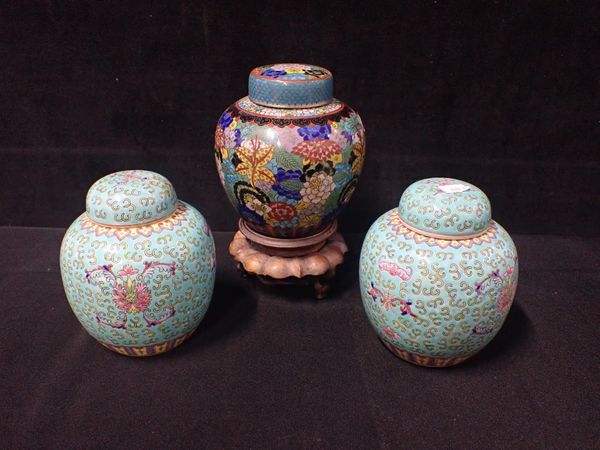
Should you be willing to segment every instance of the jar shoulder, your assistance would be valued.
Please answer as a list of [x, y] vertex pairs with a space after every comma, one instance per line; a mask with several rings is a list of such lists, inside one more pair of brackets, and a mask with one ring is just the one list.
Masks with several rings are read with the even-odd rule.
[[248, 97], [244, 97], [231, 104], [222, 114], [219, 120], [218, 125], [223, 129], [227, 127], [234, 120], [238, 120], [256, 126], [295, 127], [302, 127], [310, 125], [324, 125], [328, 123], [332, 123], [341, 122], [347, 119], [359, 120], [362, 128], [362, 121], [358, 113], [348, 105], [338, 99], [334, 99], [330, 104], [312, 108], [276, 108], [268, 107], [256, 104], [250, 101]]
[[518, 257], [515, 245], [511, 237], [501, 225], [493, 221], [488, 231], [481, 236], [476, 238], [460, 240], [444, 240], [426, 237], [404, 227], [400, 221], [396, 208], [381, 215], [373, 224], [368, 231], [362, 246], [361, 258], [371, 259], [373, 264], [378, 260], [388, 257], [392, 260], [400, 258], [406, 263], [410, 264], [427, 263], [436, 263], [441, 267], [448, 267], [454, 264], [471, 264], [477, 261], [482, 261], [492, 266], [499, 263], [513, 267], [517, 265]]
[[173, 251], [179, 249], [191, 251], [197, 251], [206, 248], [210, 253], [214, 253], [214, 242], [211, 230], [205, 218], [197, 209], [183, 201], [179, 201], [176, 212], [163, 220], [150, 224], [131, 227], [106, 227], [94, 222], [84, 213], [77, 217], [67, 230], [63, 238], [61, 246], [61, 255], [70, 249], [70, 256], [75, 248], [80, 252], [85, 251], [99, 253], [107, 249], [116, 254], [121, 253], [141, 252], [151, 256], [151, 249], [156, 249], [164, 251]]

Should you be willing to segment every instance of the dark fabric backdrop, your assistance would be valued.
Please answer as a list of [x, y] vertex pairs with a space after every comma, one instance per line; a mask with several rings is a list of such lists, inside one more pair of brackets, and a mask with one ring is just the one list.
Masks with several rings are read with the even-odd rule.
[[212, 156], [212, 131], [221, 112], [232, 102], [246, 94], [247, 74], [254, 66], [274, 62], [293, 61], [320, 64], [334, 71], [336, 95], [362, 114], [368, 138], [366, 166], [356, 195], [342, 218], [342, 229], [363, 232], [377, 216], [396, 205], [403, 189], [412, 181], [427, 176], [452, 176], [474, 182], [487, 192], [493, 203], [494, 217], [512, 233], [538, 233], [600, 235], [597, 207], [600, 166], [600, 119], [598, 73], [598, 3], [568, 2], [463, 2], [451, 8], [441, 2], [358, 2], [277, 2], [256, 5], [249, 2], [79, 2], [49, 1], [41, 2], [4, 2], [0, 16], [0, 204], [2, 211], [0, 225], [65, 227], [84, 209], [84, 194], [93, 181], [109, 172], [129, 168], [144, 168], [160, 172], [172, 180], [180, 197], [198, 207], [216, 230], [233, 230], [237, 217], [220, 187]]

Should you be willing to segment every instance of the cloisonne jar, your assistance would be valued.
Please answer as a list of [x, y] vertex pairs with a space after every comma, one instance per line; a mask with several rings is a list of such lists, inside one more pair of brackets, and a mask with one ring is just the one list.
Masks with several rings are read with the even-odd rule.
[[239, 100], [228, 108], [219, 119], [215, 135], [215, 155], [219, 175], [228, 197], [248, 227], [259, 234], [281, 238], [299, 238], [316, 234], [331, 224], [350, 199], [355, 188], [363, 165], [365, 148], [364, 128], [359, 115], [342, 102], [333, 97], [333, 78], [331, 72], [321, 67], [303, 64], [276, 64], [255, 68], [249, 75], [249, 95]]
[[195, 208], [178, 199], [171, 183], [161, 175], [148, 171], [133, 170], [113, 173], [100, 179], [89, 189], [86, 200], [86, 211], [74, 221], [64, 236], [60, 253], [61, 274], [67, 298], [74, 313], [87, 332], [104, 346], [121, 354], [132, 356], [151, 356], [167, 351], [179, 345], [193, 333], [207, 311], [212, 295], [215, 276], [215, 248], [210, 229], [205, 219]]
[[501, 328], [512, 304], [518, 280], [518, 259], [515, 245], [506, 231], [491, 218], [491, 206], [485, 194], [472, 184], [450, 178], [431, 178], [415, 182], [405, 190], [398, 206], [379, 217], [368, 231], [361, 251], [359, 272], [362, 301], [368, 317], [379, 338], [397, 356], [414, 364], [433, 367], [444, 367], [460, 363], [475, 354], [491, 341]]

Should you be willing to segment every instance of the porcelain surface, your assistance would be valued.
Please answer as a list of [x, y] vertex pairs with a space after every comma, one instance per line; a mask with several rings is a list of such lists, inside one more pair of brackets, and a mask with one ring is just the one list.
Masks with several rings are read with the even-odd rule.
[[[160, 175], [146, 171], [124, 171], [106, 176], [93, 185], [88, 194], [86, 212], [76, 219], [67, 231], [62, 242], [60, 256], [61, 273], [67, 299], [74, 313], [87, 332], [102, 344], [114, 351], [131, 356], [148, 356], [161, 353], [177, 346], [191, 335], [204, 316], [211, 300], [215, 276], [215, 251], [213, 238], [206, 220], [195, 208], [177, 198], [171, 183]], [[104, 223], [100, 223], [93, 212], [108, 210]], [[124, 226], [123, 214], [129, 215], [130, 219], [143, 222]]]
[[112, 225], [135, 225], [155, 221], [167, 216], [175, 210], [177, 205], [177, 196], [171, 183], [165, 178], [158, 174], [147, 171], [124, 171], [108, 175], [95, 182], [88, 191], [86, 202], [86, 212], [91, 219], [98, 223]]
[[486, 195], [477, 187], [469, 183], [449, 178], [431, 178], [413, 183], [404, 192], [399, 203], [399, 214], [405, 224], [420, 232], [432, 235], [449, 235], [455, 237], [472, 235], [482, 231], [488, 227], [491, 219], [491, 205]]
[[[502, 327], [513, 301], [518, 281], [518, 256], [513, 241], [505, 230], [490, 218], [487, 226], [477, 237], [465, 238], [448, 236], [445, 240], [424, 235], [406, 226], [399, 206], [380, 216], [368, 231], [362, 247], [359, 270], [361, 295], [368, 318], [380, 339], [397, 355], [410, 362], [424, 366], [441, 367], [457, 364], [474, 355], [490, 342]], [[442, 223], [448, 218], [460, 217], [466, 208], [468, 218], [483, 200], [481, 195], [466, 198], [463, 188], [446, 192], [440, 189], [447, 184], [469, 186], [472, 193], [482, 192], [472, 185], [458, 180], [435, 178], [415, 183], [406, 191], [414, 195], [418, 191], [422, 194], [420, 206], [424, 208], [416, 219], [419, 226], [430, 211], [426, 208], [432, 204], [441, 206], [438, 210], [443, 212], [436, 220]], [[403, 196], [406, 201], [416, 201]]]
[[339, 100], [332, 99], [328, 104], [312, 108], [275, 108], [256, 104], [247, 96], [228, 108], [219, 119], [215, 134], [215, 157], [220, 178], [229, 199], [241, 216], [252, 229], [267, 236], [294, 238], [316, 234], [334, 220], [348, 202], [357, 185], [365, 154], [365, 136], [363, 124], [358, 114]]

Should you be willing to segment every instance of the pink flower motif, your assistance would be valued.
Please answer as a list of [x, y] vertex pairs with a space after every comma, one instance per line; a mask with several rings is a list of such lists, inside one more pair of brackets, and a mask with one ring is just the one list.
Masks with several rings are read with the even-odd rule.
[[397, 333], [390, 327], [388, 326], [386, 326], [382, 328], [382, 330], [386, 335], [387, 336], [392, 339], [396, 339], [399, 337]]
[[147, 286], [143, 281], [138, 283], [130, 279], [123, 284], [118, 284], [113, 291], [113, 300], [119, 309], [127, 313], [142, 312], [147, 309], [152, 300], [151, 293]]
[[135, 275], [139, 272], [136, 268], [135, 270], [131, 265], [125, 265], [123, 269], [118, 272], [120, 276], [128, 276]]
[[306, 161], [313, 163], [320, 163], [328, 160], [341, 153], [341, 149], [339, 145], [331, 140], [323, 139], [316, 139], [318, 140], [302, 141], [291, 150], [291, 153], [301, 157]]
[[294, 218], [297, 214], [296, 209], [291, 205], [287, 203], [283, 202], [274, 202], [269, 205], [270, 209], [268, 213], [269, 218], [276, 222], [290, 220]]

